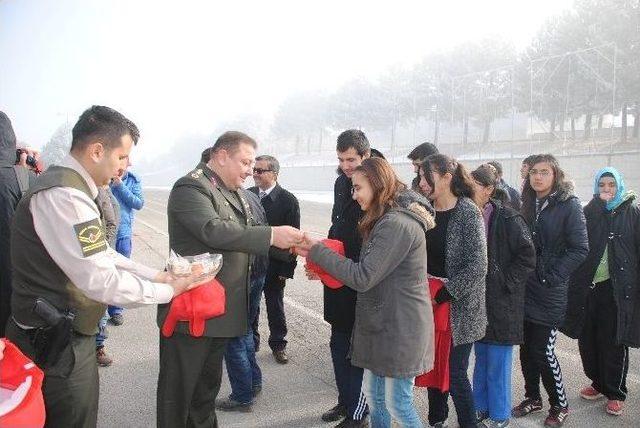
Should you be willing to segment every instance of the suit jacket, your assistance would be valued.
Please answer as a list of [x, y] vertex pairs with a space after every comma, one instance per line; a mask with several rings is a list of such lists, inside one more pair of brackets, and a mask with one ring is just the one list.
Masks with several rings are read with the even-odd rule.
[[[266, 213], [269, 226], [277, 226], [286, 225], [300, 228], [300, 212], [298, 200], [293, 194], [276, 184], [275, 188], [265, 197], [261, 201]], [[293, 278], [295, 267], [296, 269], [296, 260], [294, 256], [289, 257], [286, 262], [272, 256], [270, 259], [267, 278], [271, 278], [279, 276], [287, 278]], [[252, 186], [249, 190], [259, 196], [260, 189]]]
[[[241, 193], [227, 189], [221, 179], [202, 162], [195, 169], [177, 181], [170, 194], [168, 204], [168, 223], [170, 248], [182, 256], [195, 255], [206, 252], [223, 254], [223, 266], [217, 277], [226, 290], [226, 310], [225, 315], [207, 320], [204, 335], [210, 337], [234, 337], [246, 335], [248, 323], [249, 283], [251, 254], [268, 255], [270, 246], [271, 234], [271, 227], [256, 225], [250, 211], [249, 205]], [[168, 305], [159, 305], [157, 321], [161, 327], [168, 312]], [[188, 323], [179, 321], [177, 331], [188, 335]]]

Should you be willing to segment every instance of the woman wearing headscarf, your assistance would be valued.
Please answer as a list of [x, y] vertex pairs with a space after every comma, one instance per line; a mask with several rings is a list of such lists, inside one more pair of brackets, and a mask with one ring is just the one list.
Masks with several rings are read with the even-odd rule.
[[600, 169], [594, 179], [594, 197], [584, 209], [589, 241], [589, 253], [586, 260], [573, 276], [570, 284], [568, 309], [563, 333], [578, 339], [579, 349], [585, 373], [592, 383], [581, 389], [580, 394], [583, 399], [592, 400], [607, 398], [606, 412], [613, 415], [622, 415], [627, 392], [626, 380], [628, 368], [629, 347], [640, 347], [640, 210], [636, 202], [636, 193], [626, 190], [622, 175], [614, 167]]

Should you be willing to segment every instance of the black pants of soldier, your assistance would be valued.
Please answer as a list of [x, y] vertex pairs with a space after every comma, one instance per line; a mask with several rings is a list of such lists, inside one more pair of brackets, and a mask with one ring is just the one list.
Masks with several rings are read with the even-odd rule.
[[568, 408], [568, 403], [563, 381], [560, 365], [555, 354], [555, 347], [558, 329], [551, 327], [524, 321], [524, 341], [520, 348], [520, 360], [525, 383], [525, 397], [533, 399], [540, 399], [540, 378], [549, 397], [550, 406]]
[[[94, 428], [97, 424], [97, 420], [99, 393], [99, 385], [98, 370], [95, 355], [95, 336], [88, 336], [76, 334], [69, 349], [64, 352], [56, 365], [46, 370], [43, 386], [43, 394], [45, 403], [46, 417], [45, 426], [51, 428], [65, 427], [82, 428]], [[30, 358], [34, 358], [34, 350], [26, 333], [11, 320], [7, 325], [7, 337], [20, 348], [22, 352]]]
[[616, 343], [617, 315], [616, 304], [613, 297], [612, 283], [608, 280], [597, 284], [591, 291], [587, 300], [585, 322], [581, 336], [578, 341], [581, 358], [586, 376], [592, 381], [592, 387], [611, 400], [625, 401], [627, 394], [626, 380], [628, 369], [628, 347]]
[[[268, 343], [272, 351], [281, 351], [286, 349], [287, 343], [286, 336], [288, 331], [287, 328], [284, 304], [284, 292], [286, 281], [273, 276], [267, 278], [263, 289], [270, 333], [269, 339]], [[255, 319], [252, 326], [254, 333], [254, 338], [257, 348], [260, 343], [260, 336], [258, 331], [259, 313], [260, 309], [258, 307], [258, 315]]]
[[160, 334], [160, 368], [157, 392], [157, 427], [162, 428], [179, 428], [183, 427], [204, 428], [217, 428], [218, 424], [215, 411], [215, 400], [219, 392], [222, 376], [222, 362], [228, 338], [221, 338], [201, 337], [197, 338], [176, 332], [172, 336], [167, 338]]

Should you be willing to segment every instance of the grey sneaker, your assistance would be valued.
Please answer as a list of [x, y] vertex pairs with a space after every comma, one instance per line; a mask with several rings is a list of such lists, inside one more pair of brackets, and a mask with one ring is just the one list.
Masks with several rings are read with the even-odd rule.
[[124, 318], [122, 314], [115, 314], [109, 318], [108, 322], [115, 326], [119, 326], [123, 324], [124, 322]]
[[483, 422], [485, 427], [490, 428], [503, 428], [509, 426], [510, 420], [508, 419], [502, 421], [498, 421], [490, 419], [487, 419]]

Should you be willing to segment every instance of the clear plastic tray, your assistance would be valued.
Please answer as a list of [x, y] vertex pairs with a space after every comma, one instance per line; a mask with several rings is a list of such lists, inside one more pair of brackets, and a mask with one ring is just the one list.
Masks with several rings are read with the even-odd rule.
[[202, 277], [209, 276], [216, 276], [222, 267], [223, 261], [223, 256], [220, 254], [214, 254], [206, 253], [193, 256], [181, 256], [172, 250], [171, 250], [169, 259], [167, 261], [167, 269], [174, 277], [186, 277], [194, 274]]

